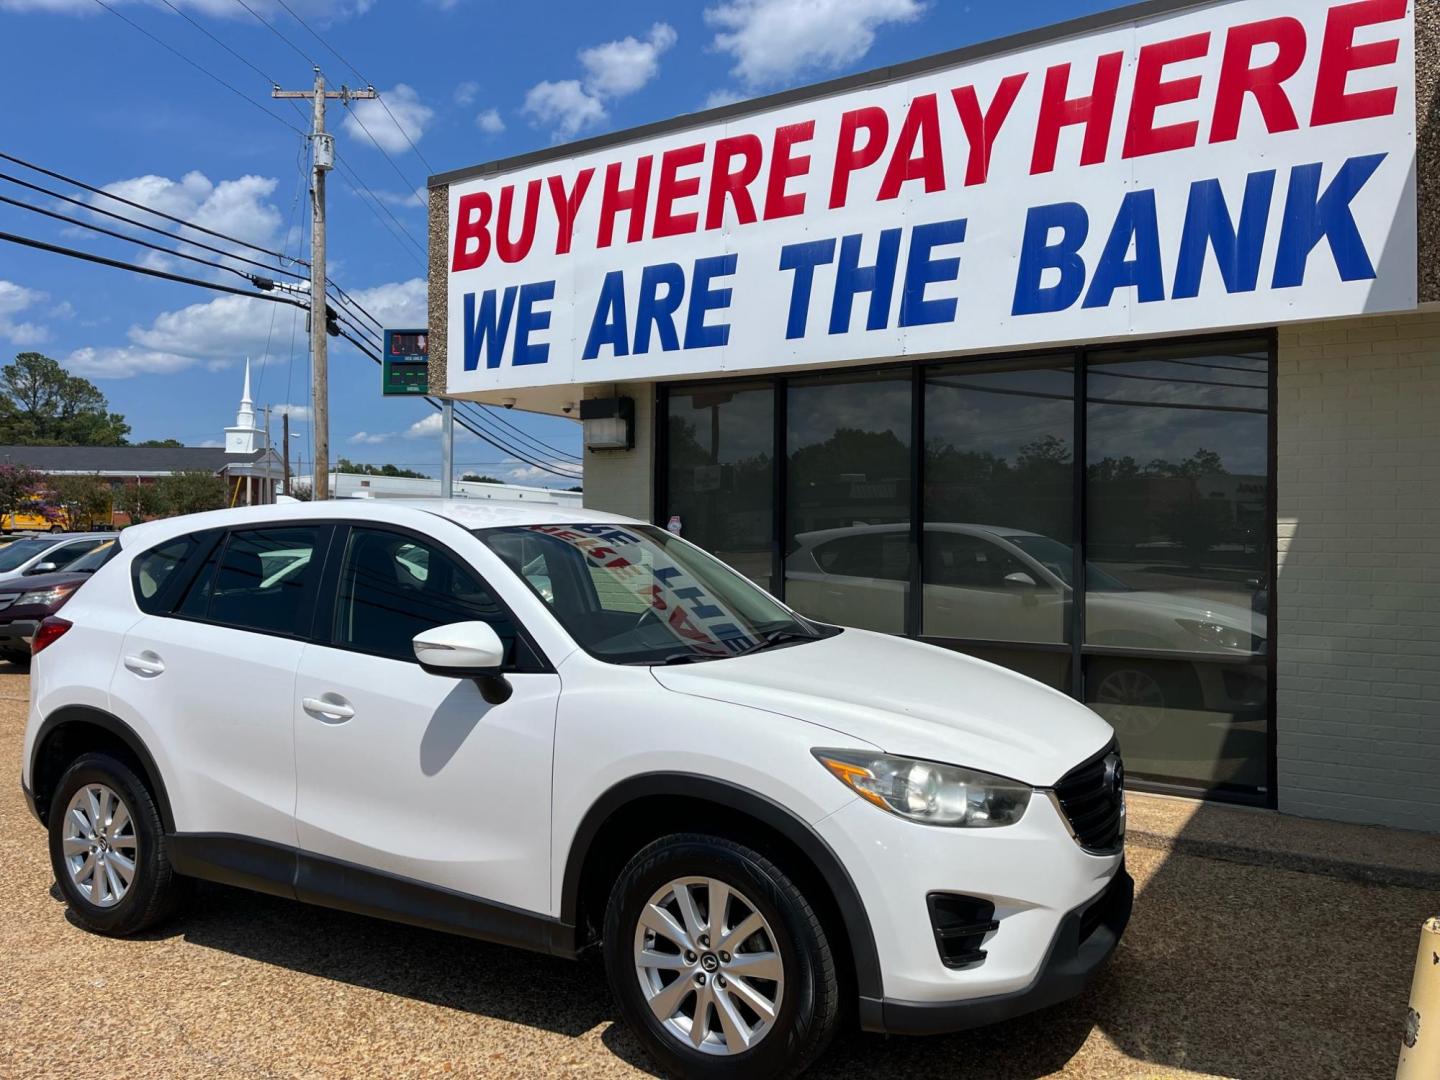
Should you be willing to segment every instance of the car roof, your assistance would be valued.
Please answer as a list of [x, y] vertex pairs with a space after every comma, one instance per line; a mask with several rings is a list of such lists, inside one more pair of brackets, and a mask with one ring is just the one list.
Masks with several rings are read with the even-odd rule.
[[[884, 534], [910, 531], [910, 523], [894, 523], [844, 527], [801, 533], [795, 538], [803, 545], [812, 545], [838, 538], [872, 534]], [[930, 522], [925, 525], [926, 532], [950, 532], [969, 535], [987, 534], [1004, 538], [1041, 536], [1034, 532], [1009, 527], [955, 522]]]
[[574, 507], [494, 500], [436, 499], [343, 499], [251, 506], [179, 516], [130, 526], [122, 532], [122, 546], [131, 548], [206, 529], [315, 520], [335, 520], [403, 524], [423, 529], [425, 515], [441, 516], [468, 530], [512, 526], [583, 524], [643, 524], [635, 519]]

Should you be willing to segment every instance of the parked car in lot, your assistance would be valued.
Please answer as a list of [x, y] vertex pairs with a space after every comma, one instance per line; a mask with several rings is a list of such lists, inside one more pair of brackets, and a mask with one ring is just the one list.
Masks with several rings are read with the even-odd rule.
[[40, 621], [58, 611], [88, 579], [118, 551], [113, 536], [76, 560], [66, 570], [29, 576], [11, 587], [0, 586], [0, 659], [22, 667], [29, 667], [33, 637]]
[[866, 1029], [899, 1033], [947, 1032], [1037, 1009], [1076, 994], [1114, 949], [1129, 916], [1132, 886], [1123, 866], [1123, 768], [1108, 725], [1076, 702], [1009, 671], [920, 643], [806, 620], [688, 542], [650, 525], [573, 509], [490, 503], [355, 501], [244, 508], [136, 525], [120, 536], [120, 551], [37, 634], [21, 782], [47, 832], [54, 871], [75, 922], [99, 934], [134, 935], [169, 915], [178, 898], [177, 875], [209, 879], [569, 957], [600, 948], [621, 1014], [668, 1073], [759, 1078], [801, 1070], [821, 1053], [847, 1004]]
[[20, 538], [0, 548], [0, 584], [9, 583], [28, 576], [51, 573], [68, 568], [72, 563], [104, 543], [115, 539], [115, 533], [82, 533], [57, 536], [46, 535]]

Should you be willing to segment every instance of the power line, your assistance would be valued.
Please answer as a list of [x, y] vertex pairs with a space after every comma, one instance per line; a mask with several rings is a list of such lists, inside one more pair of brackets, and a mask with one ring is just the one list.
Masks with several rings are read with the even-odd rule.
[[252, 275], [234, 268], [225, 266], [184, 252], [174, 250], [74, 217], [32, 205], [0, 194], [0, 203], [4, 203], [137, 245], [173, 257], [188, 260], [205, 266], [230, 272], [249, 281]]
[[206, 28], [182, 9], [177, 7], [168, 0], [160, 0], [164, 5], [188, 22], [203, 34], [248, 67], [253, 70], [273, 86], [277, 81]]
[[265, 292], [252, 292], [200, 279], [192, 278], [105, 257], [6, 232], [0, 232], [0, 240], [141, 274], [221, 292], [277, 303], [282, 303], [308, 310], [309, 306], [285, 296], [271, 295]]
[[[373, 82], [366, 77], [322, 36], [318, 33], [284, 0], [276, 1], [290, 14], [292, 18], [359, 79], [369, 87], [373, 87]], [[432, 173], [436, 172], [388, 106], [383, 97], [377, 93], [377, 100], [410, 146], [412, 150], [425, 166], [428, 172]]]
[[258, 22], [292, 49], [313, 68], [318, 69], [319, 65], [307, 54], [297, 46], [294, 42], [258, 13], [244, 0], [235, 0], [238, 4], [251, 14]]
[[[384, 213], [395, 224], [395, 229], [391, 229], [392, 235], [396, 235], [402, 243], [407, 241], [418, 256], [422, 271], [427, 269], [425, 260], [427, 252], [405, 231], [403, 226], [338, 153], [335, 158], [336, 165], [342, 171], [342, 176], [358, 197], [362, 197], [361, 188], [378, 209]], [[372, 208], [371, 213], [379, 217], [378, 213]]]
[[191, 66], [264, 114], [298, 134], [305, 135], [303, 131], [291, 124], [281, 116], [253, 99], [232, 85], [201, 66], [167, 43], [118, 11], [104, 0], [93, 0], [101, 7]]
[[390, 155], [370, 131], [355, 109], [347, 102], [343, 102], [349, 114], [356, 122], [375, 147], [384, 157], [401, 181], [403, 186], [412, 191], [417, 186], [403, 173]]
[[0, 172], [0, 179], [83, 208], [93, 213], [121, 221], [134, 227], [158, 234], [185, 244], [264, 270], [268, 273], [282, 275], [303, 280], [303, 276], [280, 267], [275, 267], [201, 242], [180, 237], [169, 231], [93, 205], [43, 186]]
[[[290, 262], [302, 266], [308, 266], [308, 262], [298, 259], [291, 259], [286, 255], [216, 230], [190, 222], [184, 219], [124, 197], [0, 150], [0, 158], [81, 189], [170, 221], [189, 229], [220, 239], [285, 262]], [[49, 194], [55, 194], [42, 188], [34, 188]], [[194, 241], [185, 240], [195, 246], [203, 246]]]

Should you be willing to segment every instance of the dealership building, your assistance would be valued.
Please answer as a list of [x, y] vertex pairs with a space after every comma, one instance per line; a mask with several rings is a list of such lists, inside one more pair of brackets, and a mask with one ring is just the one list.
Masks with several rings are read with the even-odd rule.
[[1287, 813], [1440, 831], [1440, 0], [1154, 0], [1044, 30], [434, 177], [430, 180], [430, 389], [443, 395], [583, 419], [586, 505], [674, 527], [806, 615], [913, 638], [1018, 670], [1090, 705], [1116, 726], [1134, 786], [1273, 807]]

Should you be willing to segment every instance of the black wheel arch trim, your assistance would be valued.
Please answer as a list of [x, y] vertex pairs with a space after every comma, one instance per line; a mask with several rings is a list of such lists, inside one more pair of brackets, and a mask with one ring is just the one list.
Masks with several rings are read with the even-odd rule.
[[576, 927], [585, 859], [597, 834], [611, 816], [637, 800], [657, 796], [678, 796], [711, 802], [748, 815], [779, 833], [810, 860], [829, 888], [844, 925], [853, 962], [858, 992], [862, 999], [884, 997], [877, 946], [866, 909], [851, 876], [828, 843], [805, 822], [781, 804], [748, 788], [709, 776], [677, 772], [641, 774], [621, 781], [602, 794], [587, 811], [571, 840], [562, 881], [561, 923]]
[[40, 725], [33, 744], [30, 761], [31, 801], [37, 816], [43, 822], [49, 807], [40, 805], [41, 790], [36, 780], [38, 768], [45, 748], [50, 738], [59, 727], [70, 723], [82, 723], [98, 727], [119, 740], [136, 756], [154, 788], [152, 794], [157, 804], [166, 832], [174, 832], [175, 824], [163, 774], [143, 741], [129, 725], [111, 713], [93, 706], [71, 705], [54, 710]]

